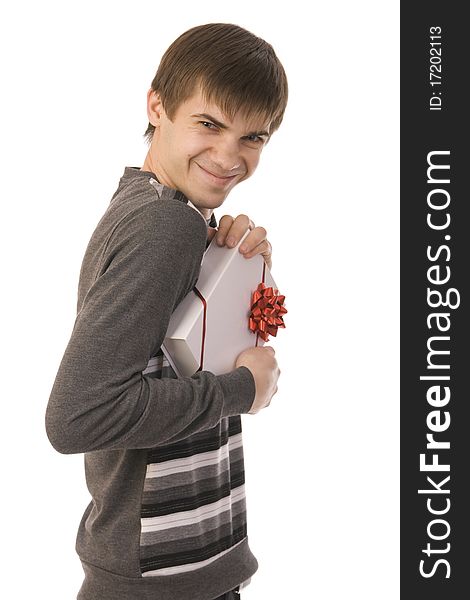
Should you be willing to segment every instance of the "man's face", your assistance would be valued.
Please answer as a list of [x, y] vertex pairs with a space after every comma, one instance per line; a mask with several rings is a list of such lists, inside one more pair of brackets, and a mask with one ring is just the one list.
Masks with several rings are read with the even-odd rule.
[[268, 138], [268, 123], [248, 121], [238, 114], [230, 121], [215, 104], [205, 103], [199, 88], [192, 96], [180, 105], [171, 122], [162, 106], [158, 95], [152, 94], [149, 89], [149, 117], [156, 128], [147, 159], [143, 167], [153, 171], [161, 182], [169, 187], [180, 190], [200, 209], [208, 209], [202, 212], [210, 215], [213, 209], [221, 205], [234, 186], [251, 176], [258, 164], [261, 152]]

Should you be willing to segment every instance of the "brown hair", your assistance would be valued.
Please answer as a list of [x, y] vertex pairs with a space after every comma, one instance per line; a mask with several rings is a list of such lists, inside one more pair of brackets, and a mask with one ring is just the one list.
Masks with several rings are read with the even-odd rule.
[[[179, 36], [169, 47], [164, 54], [150, 88], [160, 94], [163, 107], [169, 118], [173, 119], [179, 106], [193, 94], [199, 84], [206, 102], [217, 104], [224, 114], [232, 119], [239, 110], [247, 118], [261, 118], [270, 123], [269, 136], [278, 129], [282, 121], [288, 98], [288, 86], [285, 72], [271, 45], [245, 29], [234, 24], [222, 23], [212, 23], [194, 27]], [[150, 122], [144, 135], [150, 145], [155, 128]]]

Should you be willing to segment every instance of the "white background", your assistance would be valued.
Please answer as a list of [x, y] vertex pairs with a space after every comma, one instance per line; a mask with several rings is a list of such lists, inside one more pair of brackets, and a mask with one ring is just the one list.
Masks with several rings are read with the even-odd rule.
[[82, 455], [60, 455], [49, 444], [43, 421], [51, 387], [73, 326], [80, 264], [90, 235], [107, 206], [125, 166], [142, 166], [145, 156], [146, 94], [165, 48], [180, 34], [194, 25], [217, 21], [238, 23], [272, 43], [288, 74], [290, 97], [283, 124], [267, 146], [255, 176], [234, 190], [215, 216], [246, 214], [266, 228], [273, 247], [273, 274], [286, 300], [286, 325], [272, 341], [282, 373], [271, 406], [258, 414], [243, 416], [249, 537], [260, 568], [243, 594], [243, 600], [302, 598], [380, 600], [398, 599], [399, 561], [399, 352], [399, 2], [271, 2], [88, 2], [10, 2], [0, 21], [1, 98], [2, 294], [2, 527], [4, 580], [13, 586], [7, 598], [75, 599], [84, 575], [74, 547], [79, 520], [90, 498], [85, 484]]

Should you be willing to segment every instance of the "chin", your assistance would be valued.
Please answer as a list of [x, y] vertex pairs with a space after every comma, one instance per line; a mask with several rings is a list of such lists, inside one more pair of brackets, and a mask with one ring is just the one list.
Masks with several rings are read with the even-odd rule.
[[213, 209], [220, 207], [224, 202], [227, 198], [229, 194], [229, 192], [221, 196], [220, 195], [211, 202], [210, 203], [210, 208]]
[[222, 193], [201, 192], [187, 197], [199, 208], [203, 208], [213, 210], [221, 206], [229, 194], [229, 192], [221, 194]]

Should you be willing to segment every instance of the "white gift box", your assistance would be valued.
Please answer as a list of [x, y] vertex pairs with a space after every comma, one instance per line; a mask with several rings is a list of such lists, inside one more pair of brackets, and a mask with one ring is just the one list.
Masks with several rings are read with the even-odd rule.
[[[249, 228], [236, 247], [232, 248], [218, 246], [214, 237], [204, 254], [198, 279], [194, 289], [185, 297], [172, 314], [162, 349], [168, 361], [178, 376], [191, 376], [199, 370], [210, 371], [217, 375], [232, 371], [235, 367], [236, 358], [242, 351], [255, 346], [263, 346], [265, 342], [260, 333], [252, 331], [249, 326], [253, 295], [259, 284], [263, 283], [277, 293], [277, 286], [261, 254], [247, 259], [237, 250], [249, 232]], [[288, 312], [284, 307], [281, 312]]]

